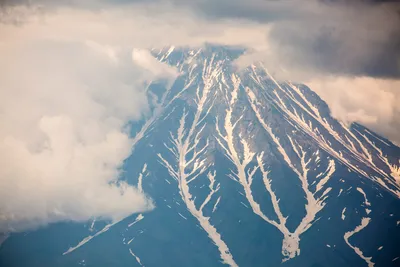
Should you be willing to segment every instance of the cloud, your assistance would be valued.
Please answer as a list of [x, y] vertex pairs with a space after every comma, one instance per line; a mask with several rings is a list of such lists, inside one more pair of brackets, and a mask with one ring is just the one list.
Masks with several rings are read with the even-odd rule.
[[[236, 41], [232, 38], [219, 39], [223, 44], [242, 43], [246, 40], [252, 40], [245, 43], [252, 50], [246, 55], [248, 59], [242, 59], [238, 62], [248, 62], [261, 59], [269, 62], [270, 68], [276, 68], [275, 72], [281, 74], [281, 68], [289, 71], [297, 79], [314, 78], [316, 73], [320, 75], [355, 76], [366, 76], [382, 78], [400, 78], [400, 5], [398, 1], [372, 0], [368, 1], [360, 0], [351, 1], [341, 0], [283, 0], [279, 1], [267, 0], [252, 0], [248, 1], [236, 0], [195, 0], [191, 1], [179, 0], [154, 0], [150, 1], [134, 0], [129, 1], [121, 0], [84, 1], [60, 1], [50, 4], [45, 0], [35, 1], [54, 8], [69, 6], [99, 10], [106, 9], [113, 7], [140, 10], [149, 16], [164, 20], [166, 25], [173, 25], [186, 37], [190, 36], [179, 30], [183, 28], [190, 28], [194, 33], [191, 37], [193, 41], [184, 38], [186, 42], [192, 43], [198, 40], [197, 32], [203, 37], [215, 40], [219, 38], [211, 38], [210, 33], [215, 32], [225, 33], [222, 28], [233, 29], [231, 28], [243, 29], [244, 24], [258, 29], [259, 37], [252, 35], [250, 39], [246, 35], [240, 38], [236, 35]], [[179, 40], [175, 34], [165, 38]], [[195, 27], [192, 22], [198, 23], [204, 27]], [[174, 14], [178, 15], [176, 19], [171, 19]], [[190, 21], [188, 25], [184, 23]]]
[[254, 15], [249, 15], [246, 19], [268, 22], [269, 27], [267, 45], [264, 50], [254, 50], [247, 54], [248, 60], [241, 59], [244, 64], [255, 59], [263, 58], [278, 75], [285, 75], [281, 69], [288, 70], [293, 80], [293, 75], [298, 79], [303, 79], [313, 78], [317, 75], [360, 76], [365, 76], [383, 78], [400, 78], [400, 3], [386, 3], [374, 4], [363, 1], [355, 1], [351, 3], [344, 1], [331, 1], [327, 4], [320, 1], [297, 1], [297, 5], [292, 1], [265, 1], [257, 7], [260, 13], [264, 10], [280, 10], [274, 15], [279, 18], [270, 17], [266, 11], [265, 16], [261, 17]]
[[132, 61], [130, 48], [98, 43], [90, 40], [74, 38], [53, 38], [56, 31], [49, 25], [43, 28], [49, 35], [41, 35], [27, 31], [24, 27], [18, 27], [12, 32], [8, 26], [1, 29], [10, 34], [0, 43], [0, 56], [2, 60], [0, 67], [0, 127], [0, 232], [22, 231], [61, 221], [73, 221], [82, 222], [94, 217], [105, 219], [118, 220], [132, 213], [146, 211], [153, 207], [152, 201], [132, 186], [118, 180], [123, 162], [131, 153], [132, 140], [127, 127], [129, 121], [140, 119], [147, 110], [147, 100], [142, 85], [149, 79], [164, 78], [174, 73], [161, 63], [152, 61], [152, 68], [148, 69]]
[[150, 73], [153, 77], [154, 75], [158, 78], [167, 80], [168, 82], [167, 87], [172, 86], [172, 84], [179, 74], [177, 70], [166, 64], [162, 64], [153, 56], [149, 50], [143, 49], [133, 49], [132, 54], [132, 60], [139, 66]]
[[357, 122], [370, 128], [376, 132], [387, 137], [396, 143], [400, 145], [399, 129], [400, 131], [400, 106], [397, 104], [400, 103], [400, 95], [398, 91], [400, 87], [400, 80], [393, 80], [379, 79], [368, 77], [343, 77], [339, 78], [335, 77], [330, 78], [311, 80], [306, 84], [320, 95], [322, 99], [326, 101], [330, 108], [333, 116], [346, 123]]

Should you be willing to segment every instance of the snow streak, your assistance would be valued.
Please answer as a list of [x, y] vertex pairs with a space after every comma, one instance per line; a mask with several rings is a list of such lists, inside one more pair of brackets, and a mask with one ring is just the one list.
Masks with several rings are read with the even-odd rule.
[[[359, 257], [365, 261], [368, 265], [368, 267], [372, 267], [375, 265], [372, 261], [372, 257], [368, 257], [364, 256], [364, 255], [360, 248], [357, 247], [352, 245], [349, 240], [351, 237], [362, 230], [367, 227], [371, 220], [371, 218], [370, 217], [363, 217], [360, 224], [354, 229], [345, 233], [344, 236], [345, 241], [349, 247], [351, 247]], [[367, 198], [367, 196], [363, 189], [358, 187], [357, 190], [359, 192], [363, 195], [364, 199], [364, 206], [366, 207], [365, 210], [367, 216], [370, 212], [371, 211], [367, 208], [371, 206], [371, 205]]]
[[[265, 168], [263, 160], [263, 152], [257, 155], [252, 150], [248, 141], [244, 137], [234, 131], [241, 119], [233, 120], [233, 110], [237, 102], [241, 81], [236, 75], [232, 75], [233, 91], [225, 98], [230, 99], [223, 122], [223, 132], [217, 119], [216, 128], [218, 136], [218, 142], [225, 152], [228, 159], [233, 163], [236, 168], [229, 176], [232, 179], [242, 185], [246, 198], [250, 205], [254, 213], [270, 224], [276, 227], [283, 235], [282, 253], [284, 262], [300, 254], [299, 244], [301, 235], [308, 230], [316, 219], [317, 213], [321, 211], [325, 205], [325, 201], [331, 188], [327, 188], [323, 191], [327, 182], [335, 171], [335, 162], [331, 160], [323, 173], [313, 180], [319, 179], [312, 193], [309, 183], [309, 165], [314, 159], [314, 163], [320, 159], [316, 152], [312, 156], [308, 156], [300, 144], [294, 141], [288, 136], [292, 147], [295, 152], [301, 164], [300, 168], [295, 167], [279, 140], [273, 133], [271, 129], [264, 121], [256, 106], [257, 106], [257, 100], [250, 90], [246, 90], [252, 108], [257, 118], [274, 142], [279, 152], [287, 164], [298, 176], [305, 194], [307, 202], [305, 206], [306, 214], [293, 233], [287, 228], [286, 223], [287, 218], [282, 213], [279, 204], [279, 200], [272, 188], [272, 181], [269, 177], [269, 171]], [[271, 198], [273, 208], [278, 220], [271, 219], [265, 214], [262, 211], [259, 204], [254, 199], [251, 186], [257, 170], [261, 172], [263, 181], [266, 189]], [[257, 164], [254, 166], [251, 164], [255, 157]], [[237, 144], [237, 140], [240, 140], [240, 148]]]
[[[221, 62], [214, 62], [214, 55], [208, 62], [207, 58], [204, 62], [202, 74], [203, 88], [197, 87], [196, 93], [194, 117], [191, 122], [187, 119], [188, 113], [184, 110], [180, 120], [176, 134], [170, 132], [171, 141], [170, 145], [164, 144], [172, 155], [173, 160], [169, 161], [162, 154], [158, 154], [160, 161], [166, 168], [171, 176], [176, 180], [181, 197], [187, 209], [198, 221], [203, 229], [218, 248], [222, 261], [231, 266], [237, 266], [230, 252], [228, 247], [215, 227], [211, 224], [210, 219], [203, 214], [203, 209], [213, 198], [219, 190], [219, 184], [215, 181], [216, 171], [207, 171], [211, 166], [206, 156], [209, 140], [202, 140], [201, 135], [206, 125], [205, 120], [213, 105], [212, 100], [214, 96], [211, 91], [214, 81], [220, 76], [222, 71]], [[190, 183], [207, 173], [209, 193], [199, 207], [195, 205], [195, 200], [190, 192]]]
[[[390, 192], [400, 198], [400, 178], [399, 167], [389, 162], [388, 158], [381, 152], [379, 157], [374, 159], [370, 150], [380, 150], [367, 137], [356, 130], [354, 132], [342, 123], [336, 123], [335, 128], [328, 120], [321, 115], [318, 108], [311, 103], [304, 94], [301, 89], [289, 82], [280, 85], [268, 72], [260, 63], [262, 70], [276, 86], [276, 90], [271, 94], [267, 90], [263, 90], [263, 93], [268, 96], [269, 101], [278, 109], [290, 124], [297, 128], [298, 127], [305, 133], [311, 137], [321, 148], [353, 171], [376, 182]], [[266, 89], [263, 79], [258, 75], [256, 66], [253, 65], [250, 76], [257, 86]], [[391, 170], [390, 174], [378, 167], [376, 163], [377, 159], [382, 162]], [[323, 134], [328, 133], [340, 148], [339, 150], [333, 149], [331, 142]], [[367, 145], [364, 145], [358, 135], [367, 141]], [[378, 174], [382, 179], [371, 174], [371, 170]], [[362, 163], [363, 168], [354, 163], [356, 162]], [[334, 129], [340, 127], [340, 132]], [[285, 103], [285, 99], [290, 100]], [[248, 87], [248, 91], [252, 90]]]
[[129, 250], [130, 254], [134, 257], [140, 266], [143, 266], [141, 262], [141, 259], [135, 254], [133, 252], [130, 248]]
[[71, 247], [66, 251], [62, 254], [64, 255], [68, 254], [79, 248], [84, 245], [91, 240], [96, 237], [108, 231], [111, 227], [121, 221], [119, 221], [109, 224], [107, 224], [103, 229], [99, 231], [95, 234], [94, 235], [90, 235], [86, 237], [82, 240], [75, 246]]

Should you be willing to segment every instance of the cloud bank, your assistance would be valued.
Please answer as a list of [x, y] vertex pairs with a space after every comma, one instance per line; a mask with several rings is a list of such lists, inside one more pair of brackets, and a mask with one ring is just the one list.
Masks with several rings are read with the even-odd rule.
[[129, 214], [151, 208], [152, 202], [134, 188], [118, 180], [123, 161], [130, 155], [132, 142], [126, 125], [129, 121], [139, 119], [147, 109], [147, 100], [143, 90], [144, 83], [158, 78], [172, 80], [178, 75], [176, 71], [158, 63], [149, 53], [149, 49], [171, 45], [180, 46], [199, 46], [205, 42], [246, 47], [249, 51], [236, 62], [240, 67], [261, 60], [278, 79], [306, 83], [327, 101], [335, 117], [347, 123], [359, 122], [400, 144], [400, 121], [399, 117], [400, 41], [399, 5], [388, 1], [316, 1], [212, 0], [94, 1], [19, 1], [0, 2], [0, 59], [0, 176], [0, 232], [21, 231], [49, 223], [68, 220], [83, 221], [96, 217], [117, 220]]
[[73, 221], [82, 222], [94, 217], [104, 219], [119, 220], [135, 212], [147, 211], [153, 207], [152, 201], [140, 192], [136, 188], [118, 180], [122, 163], [131, 153], [132, 140], [127, 125], [129, 121], [139, 119], [147, 109], [147, 100], [142, 86], [146, 80], [169, 76], [173, 72], [161, 73], [154, 71], [160, 69], [167, 71], [167, 67], [158, 62], [147, 64], [153, 68], [146, 69], [132, 60], [130, 50], [101, 44], [85, 40], [81, 42], [72, 40], [29, 37], [24, 33], [21, 39], [14, 37], [0, 44], [0, 56], [2, 60], [0, 67], [0, 120], [2, 126], [0, 130], [0, 232], [21, 231], [60, 221]]
[[311, 80], [306, 84], [323, 98], [327, 100], [333, 116], [345, 123], [357, 122], [375, 130], [375, 132], [387, 137], [399, 146], [400, 144], [399, 132], [400, 112], [400, 96], [399, 92], [400, 86], [400, 80], [384, 79], [377, 79], [369, 77], [357, 77], [353, 78], [343, 77], [330, 78], [328, 77], [324, 79]]

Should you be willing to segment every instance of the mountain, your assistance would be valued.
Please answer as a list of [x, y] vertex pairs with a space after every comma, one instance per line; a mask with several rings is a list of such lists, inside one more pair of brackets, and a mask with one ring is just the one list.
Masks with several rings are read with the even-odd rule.
[[144, 119], [131, 125], [134, 142], [132, 155], [125, 161], [123, 178], [153, 199], [156, 208], [151, 212], [133, 215], [118, 222], [110, 223], [94, 219], [86, 224], [60, 223], [26, 233], [12, 234], [0, 247], [0, 266], [252, 266], [304, 266], [308, 267], [337, 266], [400, 266], [400, 148], [360, 124], [346, 125], [332, 118], [327, 104], [307, 86], [290, 82], [278, 82], [259, 62], [241, 71], [231, 63], [245, 51], [239, 48], [207, 45], [199, 49], [173, 47], [151, 51], [157, 59], [177, 68], [181, 73], [172, 86], [162, 81], [151, 83], [147, 89], [151, 113]]

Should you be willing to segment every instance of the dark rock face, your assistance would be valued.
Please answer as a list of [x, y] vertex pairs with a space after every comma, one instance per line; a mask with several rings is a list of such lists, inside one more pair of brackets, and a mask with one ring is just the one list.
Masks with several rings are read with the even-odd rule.
[[400, 173], [399, 166], [400, 148], [357, 123], [347, 127], [332, 118], [328, 106], [310, 89], [303, 85], [276, 81], [260, 63], [243, 70], [237, 71], [231, 63], [244, 51], [238, 48], [207, 46], [200, 49], [170, 48], [152, 52], [156, 58], [178, 68], [181, 74], [170, 88], [162, 82], [151, 84], [147, 90], [152, 111], [147, 118], [132, 125], [133, 153], [125, 162], [123, 178], [153, 199], [156, 207], [153, 211], [143, 214], [136, 214], [112, 224], [94, 220], [85, 224], [60, 223], [33, 232], [11, 235], [0, 247], [0, 266], [275, 266], [399, 266], [400, 228]]

